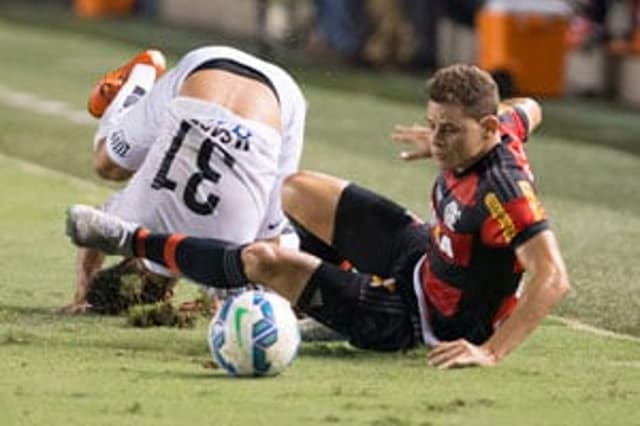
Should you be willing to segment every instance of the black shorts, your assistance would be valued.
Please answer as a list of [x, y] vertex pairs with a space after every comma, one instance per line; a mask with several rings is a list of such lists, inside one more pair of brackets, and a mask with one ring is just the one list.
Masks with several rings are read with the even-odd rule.
[[[347, 259], [353, 266], [353, 270], [346, 271], [331, 263], [325, 261], [314, 274], [298, 303], [299, 308], [314, 318], [348, 337], [354, 346], [366, 349], [381, 350], [396, 350], [409, 348], [421, 342], [420, 324], [416, 298], [413, 288], [413, 271], [417, 262], [425, 252], [428, 238], [427, 228], [423, 223], [417, 222], [407, 210], [393, 202], [354, 184], [350, 184], [343, 192], [337, 207], [332, 247], [313, 253], [323, 258], [323, 254], [333, 252], [331, 262], [338, 258]], [[395, 278], [395, 286], [385, 286], [383, 279]]]

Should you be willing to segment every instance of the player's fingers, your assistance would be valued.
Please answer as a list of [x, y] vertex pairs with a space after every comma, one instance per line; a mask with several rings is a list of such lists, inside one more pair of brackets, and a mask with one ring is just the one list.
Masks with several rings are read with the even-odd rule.
[[453, 346], [448, 346], [435, 353], [430, 352], [428, 358], [429, 356], [429, 363], [433, 366], [439, 367], [441, 365], [445, 364], [449, 361], [455, 359], [460, 356], [464, 354], [466, 349], [465, 346], [455, 345]]
[[89, 309], [90, 305], [86, 303], [82, 303], [78, 304], [76, 303], [72, 303], [74, 304], [67, 305], [59, 309], [58, 312], [62, 314], [72, 315], [85, 313], [88, 309]]
[[426, 157], [427, 156], [423, 153], [418, 151], [404, 151], [400, 153], [400, 157], [402, 160], [409, 161], [419, 159]]
[[471, 366], [472, 362], [464, 356], [459, 356], [461, 357], [456, 357], [448, 360], [435, 367], [441, 370], [455, 368], [462, 368]]
[[395, 125], [393, 129], [393, 133], [402, 133], [407, 132], [415, 128], [415, 125], [407, 126], [409, 125]]
[[391, 131], [390, 135], [393, 137], [399, 137], [408, 133], [408, 128], [403, 126], [397, 126]]
[[464, 355], [464, 349], [457, 348], [448, 352], [440, 354], [436, 356], [429, 359], [429, 364], [434, 367], [439, 368], [444, 365], [447, 365]]
[[392, 140], [392, 141], [402, 143], [413, 143], [416, 139], [415, 135], [410, 134], [406, 133], [392, 133], [390, 136]]
[[407, 151], [403, 151], [399, 153], [401, 160], [409, 161], [413, 160], [417, 157], [416, 156], [415, 152]]
[[390, 136], [394, 141], [405, 142], [419, 141], [424, 139], [428, 136], [428, 131], [424, 127], [416, 125], [411, 126], [396, 126], [392, 132]]
[[452, 348], [456, 347], [461, 346], [461, 344], [460, 340], [455, 340], [453, 341], [448, 341], [440, 342], [432, 347], [428, 354], [434, 356], [442, 352], [448, 351]]

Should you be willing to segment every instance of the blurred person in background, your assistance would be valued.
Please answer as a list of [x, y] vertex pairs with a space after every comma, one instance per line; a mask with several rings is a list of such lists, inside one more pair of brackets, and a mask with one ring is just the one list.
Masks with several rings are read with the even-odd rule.
[[571, 48], [590, 48], [601, 44], [606, 41], [607, 36], [606, 25], [606, 19], [613, 0], [579, 0], [572, 3], [577, 15], [572, 20], [568, 35], [568, 43]]
[[[622, 54], [634, 52], [640, 52], [640, 0], [619, 1], [613, 0], [576, 0], [572, 2], [576, 14], [572, 20], [567, 37], [569, 47], [575, 49], [589, 49], [605, 45], [614, 53]], [[610, 22], [613, 9], [619, 7], [617, 16]]]
[[437, 49], [437, 26], [440, 19], [445, 16], [463, 25], [473, 26], [475, 15], [482, 6], [485, 0], [320, 0], [315, 0], [316, 27], [312, 32], [307, 47], [309, 53], [315, 57], [336, 56], [349, 62], [377, 67], [389, 67], [429, 69], [436, 67]]
[[363, 48], [362, 55], [365, 62], [371, 65], [379, 67], [384, 66], [406, 66], [413, 60], [417, 47], [416, 33], [408, 20], [404, 9], [401, 3], [395, 0], [366, 0], [366, 15], [370, 24], [370, 30]]
[[308, 52], [315, 57], [330, 56], [335, 55], [348, 61], [358, 61], [367, 29], [368, 24], [364, 16], [364, 7], [366, 0], [315, 0], [315, 26], [310, 35], [307, 47]]
[[411, 22], [416, 41], [415, 49], [411, 65], [416, 68], [425, 69], [431, 69], [437, 67], [438, 31], [438, 23], [444, 16], [458, 23], [470, 27], [474, 27], [475, 16], [487, 0], [403, 0], [407, 16]]

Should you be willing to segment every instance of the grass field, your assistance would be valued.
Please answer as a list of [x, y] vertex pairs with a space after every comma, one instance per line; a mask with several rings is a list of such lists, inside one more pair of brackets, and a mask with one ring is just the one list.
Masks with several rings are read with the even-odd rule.
[[[194, 330], [140, 330], [127, 327], [123, 318], [69, 317], [54, 312], [72, 296], [72, 248], [63, 236], [63, 211], [73, 202], [99, 203], [110, 191], [94, 178], [89, 166], [92, 125], [74, 123], [58, 110], [34, 114], [6, 93], [29, 93], [44, 99], [64, 102], [70, 110], [83, 110], [87, 90], [96, 76], [144, 46], [144, 36], [119, 28], [128, 37], [124, 43], [102, 36], [87, 37], [86, 25], [36, 26], [0, 16], [0, 53], [4, 59], [0, 74], [0, 166], [2, 231], [0, 242], [0, 424], [141, 424], [212, 423], [224, 425], [259, 424], [356, 424], [379, 425], [500, 424], [639, 424], [637, 407], [640, 402], [640, 344], [636, 338], [609, 337], [573, 329], [556, 319], [549, 320], [527, 343], [497, 368], [437, 372], [425, 366], [423, 351], [384, 356], [355, 350], [341, 344], [305, 344], [293, 367], [278, 379], [233, 381], [220, 372], [202, 367], [208, 356], [203, 322]], [[638, 113], [573, 100], [545, 104], [549, 126], [544, 126], [528, 147], [542, 197], [559, 238], [575, 288], [557, 312], [563, 316], [633, 336], [640, 336], [640, 215], [640, 170]], [[394, 123], [419, 121], [422, 111], [419, 105], [361, 91], [349, 92], [339, 74], [323, 75], [303, 70], [300, 80], [311, 104], [303, 166], [348, 177], [396, 199], [422, 215], [427, 215], [427, 190], [436, 170], [428, 163], [405, 165], [396, 159], [397, 151], [385, 137]], [[155, 45], [175, 53], [175, 42]], [[190, 293], [186, 283], [179, 296]], [[377, 81], [374, 74], [363, 81]]]

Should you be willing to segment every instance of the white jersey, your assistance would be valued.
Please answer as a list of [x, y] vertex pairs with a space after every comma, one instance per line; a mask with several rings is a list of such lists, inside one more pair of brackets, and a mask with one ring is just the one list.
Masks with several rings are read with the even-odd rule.
[[[226, 47], [205, 47], [190, 52], [172, 69], [163, 76], [144, 97], [97, 137], [106, 137], [107, 150], [111, 159], [123, 168], [136, 172], [124, 190], [114, 196], [105, 206], [106, 210], [128, 220], [137, 222], [155, 232], [179, 232], [200, 237], [207, 237], [242, 243], [278, 235], [286, 224], [280, 200], [282, 180], [297, 169], [302, 151], [306, 104], [300, 89], [291, 77], [281, 68], [238, 50]], [[181, 85], [191, 72], [201, 64], [212, 59], [228, 59], [254, 69], [268, 78], [274, 87], [280, 102], [282, 136], [266, 125], [240, 117], [215, 103], [178, 96]]]

